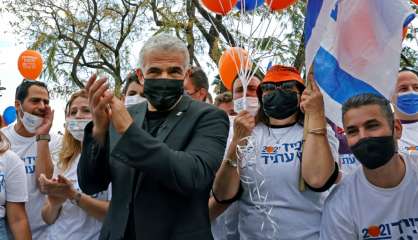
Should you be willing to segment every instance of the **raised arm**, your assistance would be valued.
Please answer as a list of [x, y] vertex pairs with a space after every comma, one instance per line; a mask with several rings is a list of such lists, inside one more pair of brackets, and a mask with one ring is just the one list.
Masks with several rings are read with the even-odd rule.
[[306, 89], [303, 93], [301, 99], [301, 107], [304, 112], [308, 116], [308, 120], [305, 124], [305, 128], [307, 128], [307, 134], [303, 148], [302, 163], [302, 176], [306, 183], [313, 188], [319, 189], [325, 187], [333, 175], [338, 169], [333, 156], [330, 145], [327, 132], [327, 125], [325, 115], [323, 97], [318, 86], [316, 84], [313, 78], [308, 78], [312, 87], [312, 90]]
[[88, 194], [92, 194], [106, 190], [110, 182], [109, 162], [108, 151], [109, 142], [108, 131], [111, 113], [109, 106], [113, 96], [109, 91], [106, 77], [96, 80], [96, 75], [93, 75], [86, 85], [86, 90], [88, 93], [89, 106], [92, 111], [93, 122], [86, 126], [81, 155], [77, 170], [79, 184], [81, 189]]
[[[36, 142], [37, 148], [37, 159], [35, 163], [35, 171], [36, 179], [39, 179], [40, 175], [44, 174], [49, 177], [52, 177], [53, 171], [54, 168], [50, 149], [49, 144], [49, 140], [41, 138]], [[36, 131], [37, 136], [41, 136], [49, 135], [53, 120], [54, 113], [48, 105], [46, 108], [46, 114], [40, 127]]]

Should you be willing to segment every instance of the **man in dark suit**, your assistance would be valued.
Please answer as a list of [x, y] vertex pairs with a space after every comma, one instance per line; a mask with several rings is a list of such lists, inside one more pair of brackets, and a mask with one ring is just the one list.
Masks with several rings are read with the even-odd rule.
[[82, 154], [78, 167], [78, 175], [80, 187], [85, 193], [92, 194], [105, 190], [112, 183], [112, 199], [101, 233], [100, 239], [183, 240], [201, 240], [212, 239], [208, 210], [208, 198], [214, 177], [223, 157], [229, 126], [227, 115], [222, 111], [210, 105], [192, 100], [183, 94], [183, 81], [190, 72], [188, 51], [184, 43], [171, 35], [164, 34], [153, 37], [146, 42], [140, 53], [139, 64], [143, 76], [144, 94], [148, 101], [126, 109], [123, 103], [109, 92], [105, 77], [98, 80], [93, 75], [86, 87], [89, 93], [89, 100], [94, 122], [86, 126]]

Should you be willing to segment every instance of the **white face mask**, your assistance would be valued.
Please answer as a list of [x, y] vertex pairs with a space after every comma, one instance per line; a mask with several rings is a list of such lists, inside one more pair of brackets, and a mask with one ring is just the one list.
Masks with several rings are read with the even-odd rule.
[[42, 124], [43, 120], [44, 119], [40, 117], [29, 113], [27, 112], [23, 112], [23, 110], [20, 110], [23, 115], [21, 118], [19, 113], [18, 115], [23, 125], [27, 131], [33, 134], [34, 133], [35, 133], [37, 128]]
[[66, 128], [75, 139], [79, 141], [82, 141], [84, 137], [84, 129], [89, 122], [91, 122], [91, 119], [67, 119], [66, 126]]
[[141, 103], [147, 100], [143, 97], [137, 94], [137, 95], [130, 96], [126, 96], [125, 99], [125, 107], [129, 107], [133, 105]]
[[247, 110], [251, 115], [256, 116], [257, 113], [259, 109], [259, 101], [257, 97], [244, 97], [234, 100], [234, 111], [237, 113], [241, 112], [243, 110]]

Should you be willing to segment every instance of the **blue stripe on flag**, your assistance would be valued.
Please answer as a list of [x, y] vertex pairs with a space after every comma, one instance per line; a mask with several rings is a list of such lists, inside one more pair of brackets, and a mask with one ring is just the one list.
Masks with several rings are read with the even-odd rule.
[[337, 21], [338, 11], [338, 5], [339, 1], [337, 1], [335, 5], [335, 8], [332, 10], [331, 15], [331, 17], [335, 20], [333, 21]]
[[321, 47], [318, 52], [315, 58], [314, 63], [314, 75], [316, 80], [319, 85], [332, 99], [341, 104], [342, 104], [346, 101], [351, 97], [357, 95], [361, 93], [373, 93], [382, 96], [377, 90], [365, 82], [355, 78], [342, 69], [341, 68], [336, 58], [333, 56], [323, 48]]
[[308, 42], [312, 34], [313, 28], [315, 27], [317, 19], [320, 13], [324, 0], [309, 0], [306, 12], [305, 25], [305, 47]]
[[416, 17], [415, 14], [412, 14], [408, 16], [405, 21], [403, 27], [407, 27], [414, 19]]

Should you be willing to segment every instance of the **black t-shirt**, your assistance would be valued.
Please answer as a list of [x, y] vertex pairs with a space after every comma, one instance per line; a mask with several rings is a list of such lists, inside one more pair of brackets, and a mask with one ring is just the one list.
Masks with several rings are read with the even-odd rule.
[[[145, 131], [146, 131], [153, 136], [156, 137], [157, 134], [159, 129], [164, 122], [165, 122], [170, 111], [164, 112], [153, 112], [147, 111], [143, 127]], [[128, 220], [127, 227], [125, 233], [124, 239], [136, 239], [135, 228], [134, 209], [132, 204], [134, 203], [134, 195], [136, 188], [136, 184], [133, 184], [132, 195], [132, 199], [130, 207]], [[135, 171], [134, 179], [134, 183], [137, 183], [139, 175], [139, 171]]]

